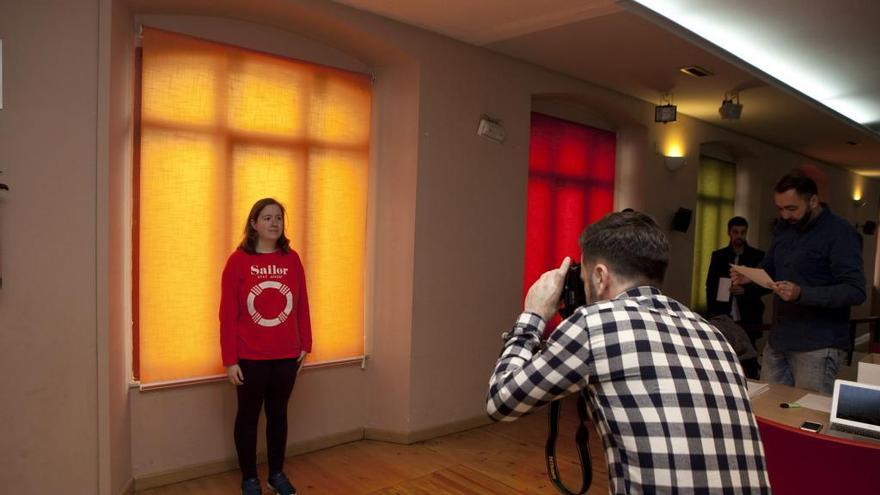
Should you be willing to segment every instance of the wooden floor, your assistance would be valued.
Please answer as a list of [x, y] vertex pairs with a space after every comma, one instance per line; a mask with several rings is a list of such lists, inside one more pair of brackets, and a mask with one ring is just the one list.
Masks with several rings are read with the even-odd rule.
[[[547, 432], [546, 409], [511, 423], [499, 423], [410, 445], [402, 445], [372, 441], [360, 441], [286, 459], [285, 470], [301, 495], [334, 494], [354, 495], [363, 494], [379, 495], [556, 494], [556, 490], [548, 480], [545, 467], [544, 448]], [[211, 495], [239, 493], [240, 475], [238, 470], [221, 474], [137, 492], [146, 495]], [[571, 489], [579, 489], [580, 475], [573, 441], [577, 418], [573, 400], [566, 400], [562, 415], [558, 455], [563, 478]], [[590, 445], [594, 479], [588, 495], [607, 494], [607, 469], [601, 444], [595, 432], [591, 430]], [[264, 464], [259, 470], [266, 494], [270, 493], [265, 486], [266, 473]]]

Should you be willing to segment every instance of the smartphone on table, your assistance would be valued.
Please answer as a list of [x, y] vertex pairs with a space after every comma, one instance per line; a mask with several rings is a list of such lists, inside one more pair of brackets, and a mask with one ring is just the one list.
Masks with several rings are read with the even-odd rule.
[[800, 426], [800, 429], [817, 433], [821, 431], [824, 426], [820, 423], [808, 421], [804, 421]]

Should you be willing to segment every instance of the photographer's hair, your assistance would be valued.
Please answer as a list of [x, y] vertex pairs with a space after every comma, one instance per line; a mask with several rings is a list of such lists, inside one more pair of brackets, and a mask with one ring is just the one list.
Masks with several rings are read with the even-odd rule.
[[740, 226], [744, 227], [748, 230], [748, 221], [743, 217], [739, 216], [735, 216], [728, 221], [727, 228], [728, 234], [734, 226]]
[[803, 200], [808, 201], [814, 195], [818, 195], [818, 188], [814, 180], [798, 172], [792, 172], [782, 177], [777, 183], [774, 188], [774, 193], [784, 193], [789, 190], [794, 189]]
[[606, 264], [616, 273], [627, 280], [635, 282], [647, 282], [658, 285], [663, 282], [669, 259], [669, 245], [667, 237], [652, 218], [642, 212], [632, 212], [609, 213], [600, 220], [586, 228], [580, 238], [580, 246], [585, 264], [600, 261]]
[[[259, 235], [257, 231], [253, 228], [252, 223], [256, 223], [259, 215], [265, 207], [272, 205], [276, 205], [280, 208], [283, 218], [287, 219], [284, 206], [279, 202], [272, 198], [264, 198], [257, 201], [251, 209], [246, 220], [244, 231], [244, 236], [239, 246], [239, 248], [249, 254], [257, 254], [256, 248]], [[276, 243], [276, 247], [284, 254], [287, 254], [290, 250], [290, 243], [283, 231]]]

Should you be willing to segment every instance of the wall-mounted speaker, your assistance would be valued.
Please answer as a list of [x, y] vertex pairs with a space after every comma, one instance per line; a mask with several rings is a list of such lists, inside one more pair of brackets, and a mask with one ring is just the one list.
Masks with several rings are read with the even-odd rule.
[[674, 214], [672, 224], [672, 230], [682, 232], [687, 232], [690, 225], [693, 213], [691, 209], [679, 208]]

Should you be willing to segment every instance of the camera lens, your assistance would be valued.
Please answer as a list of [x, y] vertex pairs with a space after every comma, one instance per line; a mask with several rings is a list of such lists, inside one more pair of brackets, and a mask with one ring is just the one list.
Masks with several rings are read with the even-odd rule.
[[572, 315], [577, 308], [586, 304], [586, 298], [584, 288], [584, 284], [580, 276], [580, 263], [572, 263], [569, 268], [566, 274], [563, 288], [560, 300], [560, 306], [559, 313], [564, 319]]

